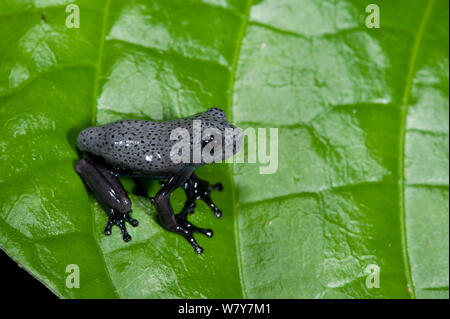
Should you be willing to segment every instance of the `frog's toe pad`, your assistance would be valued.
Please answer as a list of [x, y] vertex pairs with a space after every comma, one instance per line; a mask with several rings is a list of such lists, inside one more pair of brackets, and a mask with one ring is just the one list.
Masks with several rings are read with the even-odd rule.
[[185, 229], [186, 230], [192, 233], [192, 232], [196, 232], [201, 233], [210, 238], [213, 236], [213, 231], [210, 229], [206, 229], [198, 227], [194, 225], [188, 221], [184, 217], [184, 215], [178, 214], [181, 216], [177, 217], [177, 219], [178, 225]]
[[220, 183], [216, 183], [216, 184], [209, 187], [209, 191], [221, 191], [219, 192], [223, 191], [223, 185]]
[[111, 210], [108, 217], [108, 221], [104, 230], [104, 234], [108, 236], [111, 235], [112, 231], [112, 227], [113, 225], [117, 225], [120, 229], [122, 234], [122, 237], [125, 242], [129, 242], [132, 238], [130, 234], [128, 232], [126, 226], [126, 222], [130, 223], [133, 227], [137, 227], [139, 223], [136, 219], [130, 217], [130, 212], [126, 213], [120, 213], [115, 211], [111, 209]]
[[216, 191], [223, 191], [223, 184], [219, 183], [212, 185], [208, 182], [200, 179], [194, 175], [183, 185], [183, 187], [187, 196], [187, 200], [185, 204], [184, 210], [192, 214], [195, 207], [195, 200], [202, 200], [206, 205], [210, 207], [216, 217], [219, 218], [222, 216], [222, 212], [214, 203], [211, 198], [211, 192]]
[[203, 248], [199, 246], [194, 238], [193, 233], [196, 232], [201, 233], [210, 238], [213, 236], [213, 230], [209, 229], [200, 228], [187, 221], [184, 214], [178, 214], [176, 217], [177, 222], [177, 226], [172, 230], [181, 234], [191, 245], [194, 249], [197, 254], [203, 254]]

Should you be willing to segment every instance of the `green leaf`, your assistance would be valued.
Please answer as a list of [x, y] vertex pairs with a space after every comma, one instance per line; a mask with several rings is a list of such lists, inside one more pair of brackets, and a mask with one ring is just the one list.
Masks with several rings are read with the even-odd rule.
[[[242, 298], [449, 298], [449, 277], [448, 130], [449, 101], [448, 0], [379, 1], [381, 29], [366, 29], [366, 6], [373, 1], [221, 0], [133, 0], [75, 1], [80, 9], [80, 28], [66, 28], [66, 0], [4, 1], [0, 7], [0, 197], [0, 246], [23, 267], [61, 298]], [[232, 122], [243, 128], [278, 128], [278, 171], [274, 174], [259, 174], [261, 163], [219, 164], [199, 168], [199, 175], [211, 182], [223, 182], [226, 191], [212, 195], [225, 216], [217, 221], [202, 202], [190, 220], [215, 230], [214, 239], [196, 237], [206, 252], [198, 257], [184, 239], [159, 227], [155, 211], [145, 196], [131, 195], [134, 217], [141, 222], [138, 228], [129, 228], [133, 241], [124, 244], [117, 228], [109, 238], [101, 234], [107, 217], [72, 168], [79, 156], [74, 145], [80, 129], [125, 118], [169, 119], [198, 113], [212, 106], [222, 107]], [[74, 263], [80, 267], [80, 289], [66, 287], [66, 266]], [[380, 270], [380, 288], [366, 287], [368, 265], [377, 265]], [[171, 200], [175, 210], [181, 209], [185, 195], [178, 189]], [[135, 192], [135, 182], [124, 179], [128, 191]], [[159, 185], [148, 182], [148, 193], [153, 195]]]

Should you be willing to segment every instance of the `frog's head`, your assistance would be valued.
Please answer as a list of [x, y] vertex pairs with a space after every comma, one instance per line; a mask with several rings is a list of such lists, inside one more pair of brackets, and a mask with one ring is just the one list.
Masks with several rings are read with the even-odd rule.
[[206, 111], [198, 114], [194, 116], [194, 120], [198, 120], [201, 121], [201, 139], [202, 163], [207, 163], [211, 162], [210, 159], [205, 159], [203, 155], [208, 154], [215, 159], [212, 161], [220, 161], [239, 152], [243, 145], [243, 133], [241, 129], [228, 122], [225, 112], [218, 108], [211, 108]]

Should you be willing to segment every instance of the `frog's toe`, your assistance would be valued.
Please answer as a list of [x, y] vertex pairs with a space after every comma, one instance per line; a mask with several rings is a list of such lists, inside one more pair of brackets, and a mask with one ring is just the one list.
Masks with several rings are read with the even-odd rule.
[[112, 231], [112, 225], [116, 225], [120, 228], [122, 235], [123, 240], [126, 242], [130, 241], [132, 238], [130, 234], [128, 232], [126, 226], [126, 222], [130, 223], [133, 227], [135, 227], [139, 224], [137, 220], [131, 217], [130, 216], [130, 212], [125, 213], [121, 213], [113, 210], [112, 208], [109, 213], [108, 220], [106, 226], [104, 230], [104, 234], [108, 236], [111, 235]]
[[108, 236], [110, 236], [112, 232], [111, 230], [113, 225], [113, 221], [110, 219], [109, 219], [104, 230], [104, 234]]
[[125, 223], [125, 219], [121, 219], [115, 224], [120, 228], [122, 235], [122, 237], [123, 241], [128, 242], [132, 239], [131, 235], [128, 232]]
[[223, 191], [223, 186], [220, 182], [213, 185], [210, 184], [206, 181], [200, 179], [193, 174], [190, 178], [183, 186], [187, 196], [187, 201], [186, 201], [184, 210], [186, 210], [192, 214], [195, 207], [195, 201], [199, 199], [203, 201], [206, 205], [210, 207], [216, 217], [219, 218], [222, 216], [222, 212], [215, 204], [212, 200], [210, 195], [212, 191]]
[[210, 190], [208, 191], [223, 191], [223, 187], [222, 183], [217, 183], [214, 185], [210, 185], [208, 189]]
[[200, 255], [201, 254], [203, 253], [203, 248], [197, 245], [197, 247], [194, 247], [195, 252]]
[[220, 218], [222, 215], [222, 211], [219, 209], [218, 209], [213, 203], [214, 207], [211, 207], [213, 211], [216, 218]]
[[222, 216], [222, 212], [215, 204], [211, 199], [209, 195], [208, 193], [208, 195], [201, 198], [205, 203], [206, 205], [210, 207], [214, 214], [216, 218], [220, 218]]
[[187, 221], [185, 213], [181, 213], [176, 216], [176, 219], [179, 226], [180, 226], [184, 229], [192, 233], [192, 232], [196, 232], [201, 233], [210, 238], [211, 237], [213, 236], [213, 231], [210, 229], [201, 228], [194, 225], [188, 221]]
[[129, 235], [129, 234], [126, 230], [123, 234], [123, 241], [128, 242], [132, 239], [131, 235]]
[[126, 217], [125, 215], [125, 220], [129, 223], [134, 227], [137, 227], [139, 224], [138, 220], [137, 220], [133, 218], [128, 215]]
[[199, 246], [195, 239], [193, 235], [194, 232], [201, 233], [210, 238], [213, 236], [213, 231], [210, 229], [206, 229], [198, 227], [187, 221], [186, 217], [186, 213], [180, 213], [175, 216], [177, 223], [175, 227], [171, 230], [180, 234], [190, 243], [196, 253], [199, 254], [203, 253], [203, 248]]
[[178, 225], [173, 228], [168, 230], [181, 234], [189, 243], [194, 249], [194, 251], [198, 254], [202, 254], [204, 249], [200, 246], [198, 244], [193, 236], [193, 232], [192, 230], [182, 226], [183, 225]]

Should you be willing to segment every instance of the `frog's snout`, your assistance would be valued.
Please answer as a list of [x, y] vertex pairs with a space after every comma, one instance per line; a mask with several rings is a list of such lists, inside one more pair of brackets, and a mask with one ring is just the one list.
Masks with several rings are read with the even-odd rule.
[[96, 145], [100, 142], [102, 134], [101, 133], [98, 128], [99, 127], [90, 127], [81, 131], [78, 136], [77, 141], [77, 146], [80, 151], [84, 151], [88, 152], [95, 153], [95, 145]]
[[77, 145], [78, 149], [82, 151], [86, 151], [89, 147], [89, 143], [92, 139], [93, 133], [92, 135], [93, 127], [82, 130], [77, 137]]

